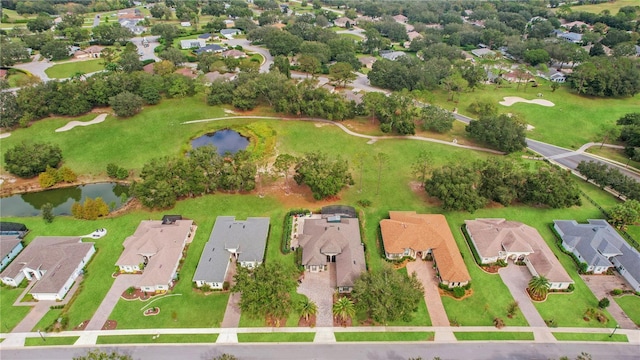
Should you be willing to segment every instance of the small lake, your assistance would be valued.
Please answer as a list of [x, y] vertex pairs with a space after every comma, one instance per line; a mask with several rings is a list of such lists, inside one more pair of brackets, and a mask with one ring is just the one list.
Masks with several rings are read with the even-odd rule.
[[239, 133], [233, 130], [225, 129], [201, 136], [192, 140], [191, 143], [193, 149], [204, 146], [211, 145], [215, 146], [219, 155], [223, 155], [226, 153], [234, 154], [239, 151], [246, 149], [249, 144], [249, 139], [243, 136]]
[[0, 214], [4, 217], [21, 217], [36, 216], [40, 214], [40, 210], [43, 205], [50, 202], [54, 207], [53, 215], [71, 215], [71, 207], [74, 202], [84, 202], [86, 198], [94, 198], [101, 197], [112, 210], [118, 209], [123, 205], [122, 200], [127, 200], [128, 196], [129, 186], [112, 183], [97, 183], [43, 191], [29, 193], [19, 194], [0, 199]]

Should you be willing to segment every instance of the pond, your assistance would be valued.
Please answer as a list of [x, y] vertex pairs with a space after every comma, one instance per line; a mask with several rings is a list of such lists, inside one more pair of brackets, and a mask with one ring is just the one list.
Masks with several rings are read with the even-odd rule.
[[0, 199], [0, 213], [4, 217], [19, 217], [36, 216], [40, 214], [40, 210], [43, 205], [50, 202], [54, 207], [53, 215], [71, 215], [71, 207], [75, 201], [84, 202], [86, 198], [94, 198], [101, 197], [112, 210], [118, 209], [128, 198], [129, 186], [114, 183], [97, 183], [42, 191], [29, 193], [19, 194]]
[[229, 153], [234, 154], [239, 151], [246, 149], [249, 144], [249, 139], [243, 136], [239, 133], [233, 130], [225, 129], [201, 136], [192, 140], [191, 143], [193, 149], [204, 146], [211, 145], [215, 146], [219, 155], [223, 155], [228, 152]]

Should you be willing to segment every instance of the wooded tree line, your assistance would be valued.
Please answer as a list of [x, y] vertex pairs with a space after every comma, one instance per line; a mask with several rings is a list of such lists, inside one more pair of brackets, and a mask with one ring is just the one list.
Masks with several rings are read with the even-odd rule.
[[[139, 71], [125, 72], [119, 71], [96, 74], [86, 79], [75, 78], [59, 82], [51, 81], [22, 88], [14, 95], [9, 92], [2, 92], [2, 99], [6, 105], [1, 108], [0, 117], [0, 126], [7, 128], [12, 127], [20, 123], [26, 127], [30, 121], [43, 118], [51, 115], [76, 116], [89, 112], [92, 108], [112, 105], [116, 107], [134, 95], [140, 98], [144, 104], [157, 104], [163, 96], [170, 98], [177, 98], [195, 95], [195, 84], [194, 80], [179, 74], [167, 74], [162, 76]], [[122, 93], [132, 94], [123, 99], [115, 98]], [[124, 116], [132, 115], [125, 112], [116, 114]]]
[[625, 154], [634, 161], [640, 161], [640, 112], [635, 113], [629, 113], [624, 115], [617, 120], [616, 124], [621, 127], [620, 132], [618, 129], [612, 130], [614, 135], [619, 133], [619, 139], [625, 143]]
[[544, 205], [553, 208], [563, 208], [581, 204], [580, 192], [570, 173], [553, 166], [543, 165], [535, 172], [525, 171], [516, 163], [508, 160], [492, 159], [471, 164], [452, 164], [433, 170], [431, 177], [425, 181], [424, 185], [426, 192], [442, 201], [442, 207], [447, 210], [463, 210], [472, 212], [487, 205], [489, 201], [497, 202], [505, 206], [518, 202], [534, 205]]
[[618, 169], [608, 166], [603, 163], [592, 161], [581, 161], [576, 168], [587, 180], [591, 180], [597, 184], [600, 188], [609, 187], [629, 199], [640, 200], [640, 183], [631, 178], [624, 175]]

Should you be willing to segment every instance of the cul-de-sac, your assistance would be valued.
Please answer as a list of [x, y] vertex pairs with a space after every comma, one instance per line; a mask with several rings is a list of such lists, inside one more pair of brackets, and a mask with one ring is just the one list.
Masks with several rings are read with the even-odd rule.
[[525, 1], [423, 0], [1, 0], [0, 13], [0, 357], [8, 359], [236, 359], [636, 359], [640, 351], [640, 98], [640, 4], [635, 0]]

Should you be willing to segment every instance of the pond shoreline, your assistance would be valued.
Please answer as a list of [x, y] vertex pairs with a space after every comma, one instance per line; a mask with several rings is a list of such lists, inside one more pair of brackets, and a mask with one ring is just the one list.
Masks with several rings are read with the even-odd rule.
[[132, 181], [117, 180], [107, 177], [94, 177], [86, 178], [79, 176], [77, 181], [71, 183], [61, 182], [47, 188], [42, 188], [38, 181], [38, 176], [28, 179], [23, 179], [15, 177], [16, 181], [12, 183], [8, 182], [6, 178], [4, 178], [4, 182], [0, 187], [0, 199], [7, 197], [29, 193], [35, 193], [49, 190], [60, 189], [77, 186], [105, 183], [115, 183], [119, 185], [131, 186]]

